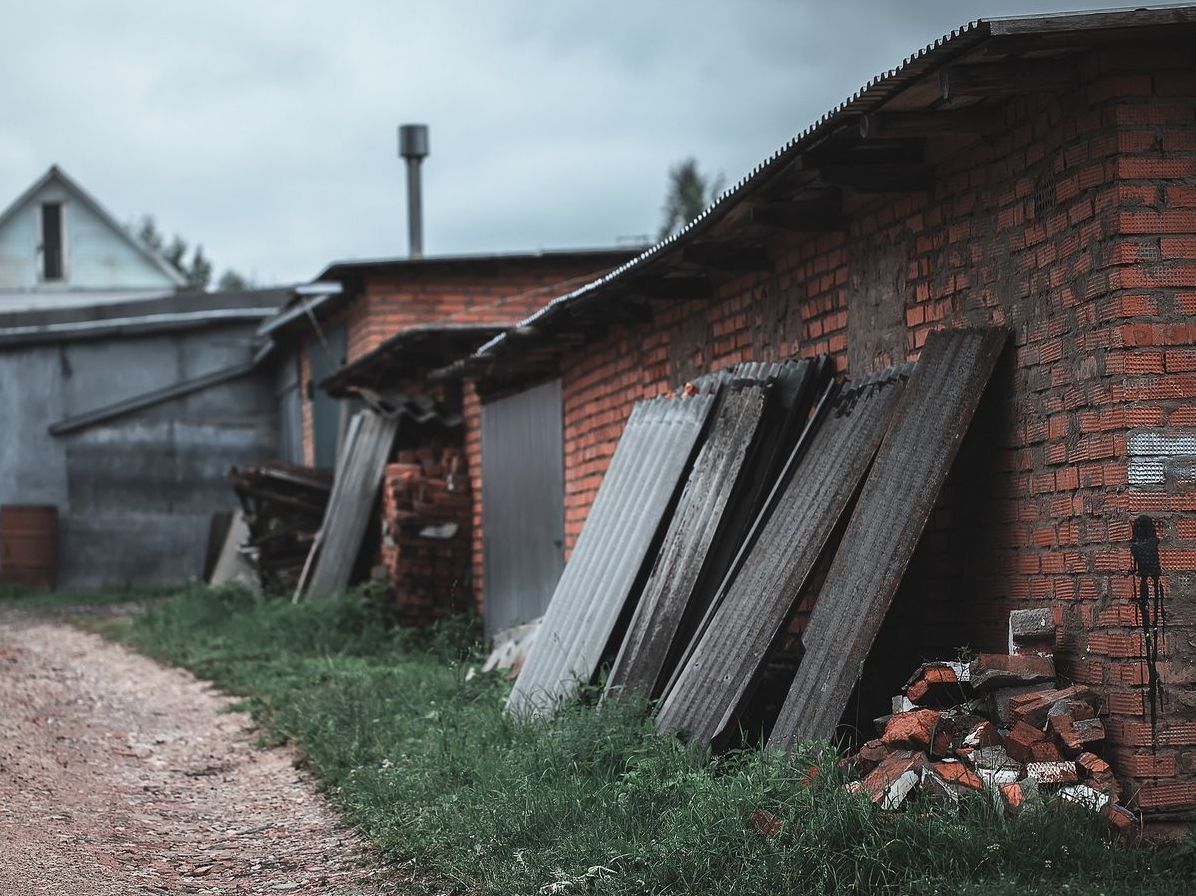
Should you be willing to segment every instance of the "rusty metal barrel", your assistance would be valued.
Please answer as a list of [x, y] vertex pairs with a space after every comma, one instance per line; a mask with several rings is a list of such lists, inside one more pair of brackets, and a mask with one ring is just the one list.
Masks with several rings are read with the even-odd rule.
[[53, 591], [56, 584], [58, 544], [58, 508], [51, 505], [1, 505], [0, 510], [0, 582]]

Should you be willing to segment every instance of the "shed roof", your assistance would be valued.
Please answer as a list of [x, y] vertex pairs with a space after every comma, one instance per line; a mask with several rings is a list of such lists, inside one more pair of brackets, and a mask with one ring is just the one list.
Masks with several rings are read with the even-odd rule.
[[992, 103], [1012, 95], [1060, 87], [1076, 79], [1071, 55], [1082, 50], [1128, 40], [1190, 44], [1196, 34], [1196, 6], [1157, 7], [973, 20], [908, 56], [901, 65], [877, 76], [766, 158], [681, 231], [652, 246], [611, 272], [555, 299], [444, 373], [467, 373], [493, 385], [550, 372], [571, 343], [614, 321], [644, 318], [636, 308], [652, 298], [699, 298], [712, 295], [718, 278], [770, 267], [764, 241], [779, 230], [818, 232], [840, 228], [844, 206], [863, 194], [923, 191], [933, 184], [927, 141], [968, 141], [993, 129]]

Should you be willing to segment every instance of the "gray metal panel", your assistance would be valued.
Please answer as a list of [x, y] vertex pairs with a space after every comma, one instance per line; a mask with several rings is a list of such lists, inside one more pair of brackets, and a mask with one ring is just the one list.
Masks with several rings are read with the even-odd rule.
[[346, 451], [339, 466], [325, 517], [321, 528], [319, 553], [308, 591], [309, 596], [321, 597], [341, 592], [351, 584], [350, 580], [371, 515], [374, 511], [386, 464], [393, 446], [398, 427], [398, 419], [384, 417], [366, 409], [355, 416], [361, 423], [354, 439], [346, 439]]
[[800, 459], [782, 489], [773, 492], [750, 539], [683, 664], [660, 709], [657, 720], [658, 731], [687, 732], [694, 745], [710, 744], [728, 729], [757, 678], [767, 654], [792, 611], [793, 604], [838, 521], [855, 492], [879, 444], [903, 382], [903, 370], [845, 388], [822, 417], [814, 421], [801, 449]]
[[702, 393], [675, 398], [657, 398], [635, 405], [572, 555], [557, 586], [536, 639], [508, 701], [507, 710], [518, 713], [551, 712], [560, 701], [574, 693], [578, 683], [591, 681], [690, 461], [716, 399], [715, 394]]
[[652, 698], [665, 668], [671, 648], [712, 545], [721, 527], [727, 507], [759, 427], [766, 400], [765, 386], [738, 384], [727, 388], [711, 430], [696, 459], [654, 565], [608, 679], [606, 694], [636, 693]]
[[539, 618], [547, 608], [564, 566], [564, 499], [561, 381], [554, 380], [482, 406], [482, 488], [484, 555], [485, 623], [487, 635]]
[[859, 670], [868, 653], [936, 501], [961, 442], [1008, 337], [1005, 329], [937, 331], [931, 334], [897, 408], [820, 592], [803, 636], [805, 651], [798, 671], [769, 740], [770, 748], [787, 749], [802, 741], [831, 739], [845, 707]]
[[[341, 401], [316, 388], [311, 394], [315, 466], [329, 470], [336, 466], [338, 444], [342, 420]], [[317, 383], [328, 377], [343, 364], [347, 346], [347, 328], [343, 323], [325, 333], [325, 344], [318, 341], [309, 343], [308, 351], [310, 382]]]

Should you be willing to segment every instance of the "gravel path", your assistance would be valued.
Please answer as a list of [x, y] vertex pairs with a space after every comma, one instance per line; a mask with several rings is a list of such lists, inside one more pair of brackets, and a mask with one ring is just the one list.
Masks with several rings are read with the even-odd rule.
[[291, 750], [256, 748], [248, 716], [226, 711], [229, 701], [184, 671], [169, 668], [73, 627], [0, 607], [0, 894], [98, 896], [151, 893], [217, 893], [374, 894], [384, 892], [381, 872], [361, 838], [345, 827], [305, 775], [296, 770]]

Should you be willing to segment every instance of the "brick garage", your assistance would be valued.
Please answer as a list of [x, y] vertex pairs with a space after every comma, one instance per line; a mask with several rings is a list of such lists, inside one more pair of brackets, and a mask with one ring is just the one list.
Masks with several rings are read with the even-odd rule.
[[[842, 373], [855, 377], [917, 356], [929, 330], [966, 325], [1008, 325], [1014, 335], [882, 632], [861, 686], [861, 703], [892, 692], [920, 658], [953, 656], [959, 646], [1003, 651], [1010, 609], [1048, 605], [1060, 623], [1057, 648], [1064, 677], [1097, 687], [1104, 697], [1112, 759], [1137, 807], [1162, 819], [1196, 814], [1196, 458], [1184, 456], [1196, 432], [1196, 16], [1187, 9], [980, 22], [947, 37], [873, 83], [768, 160], [679, 237], [654, 247], [617, 275], [561, 298], [525, 322], [520, 336], [499, 339], [470, 362], [488, 394], [500, 395], [550, 374], [563, 383], [566, 539], [575, 542], [633, 402], [673, 389], [695, 375], [742, 361], [829, 353]], [[1166, 699], [1157, 730], [1150, 726], [1130, 553], [1131, 521], [1141, 513], [1157, 521], [1169, 621], [1161, 673]]]
[[[474, 555], [472, 530], [481, 518], [479, 406], [468, 382], [429, 383], [424, 374], [468, 354], [487, 338], [529, 314], [553, 296], [587, 281], [631, 257], [629, 250], [601, 249], [476, 256], [454, 256], [334, 263], [315, 282], [340, 284], [340, 291], [288, 309], [289, 319], [271, 334], [286, 347], [287, 359], [299, 372], [299, 463], [316, 464], [316, 397], [321, 394], [352, 403], [364, 388], [386, 397], [400, 395], [424, 399], [424, 406], [412, 409], [418, 418], [431, 410], [435, 418], [421, 423], [414, 416], [400, 424], [399, 453], [385, 480], [379, 562], [391, 578], [407, 622], [418, 624], [473, 600]], [[345, 355], [332, 361], [339, 369], [329, 378], [313, 377], [313, 359], [339, 330]], [[420, 539], [419, 531], [453, 522], [459, 529], [450, 539]], [[331, 404], [331, 413], [341, 419], [341, 405]], [[330, 387], [322, 390], [316, 380], [326, 380]]]

